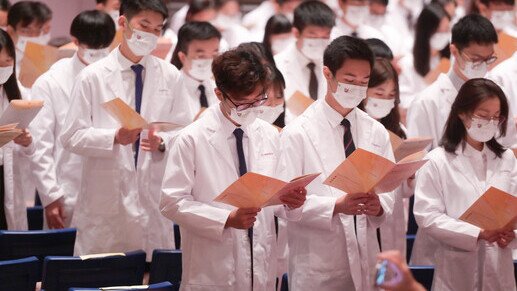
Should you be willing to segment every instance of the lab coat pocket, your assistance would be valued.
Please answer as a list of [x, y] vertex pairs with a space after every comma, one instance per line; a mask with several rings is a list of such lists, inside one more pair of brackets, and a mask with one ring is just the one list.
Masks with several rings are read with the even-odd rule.
[[115, 170], [101, 170], [99, 169], [91, 172], [88, 178], [91, 182], [85, 183], [86, 189], [86, 199], [91, 200], [88, 204], [93, 206], [90, 209], [92, 214], [97, 214], [110, 217], [115, 216], [119, 213], [120, 196], [119, 181], [119, 173]]
[[189, 285], [216, 286], [229, 286], [233, 284], [235, 280], [235, 262], [233, 252], [233, 246], [234, 242], [231, 234], [227, 234], [222, 241], [213, 240], [200, 236], [193, 237], [192, 242], [192, 246], [190, 260], [189, 268], [190, 280], [186, 283]]
[[276, 165], [277, 159], [273, 158], [272, 154], [271, 156], [261, 156], [256, 162], [256, 166], [255, 166], [253, 171], [256, 172], [266, 175], [270, 176], [274, 175], [274, 171], [276, 167]]
[[441, 280], [447, 287], [442, 290], [461, 290], [457, 288], [462, 285], [461, 291], [462, 290], [475, 290], [473, 283], [476, 281], [472, 279], [479, 275], [478, 274], [477, 265], [478, 267], [478, 251], [463, 251], [453, 248], [447, 248], [443, 250], [443, 256], [440, 258], [436, 258], [437, 266], [435, 277], [439, 276]]

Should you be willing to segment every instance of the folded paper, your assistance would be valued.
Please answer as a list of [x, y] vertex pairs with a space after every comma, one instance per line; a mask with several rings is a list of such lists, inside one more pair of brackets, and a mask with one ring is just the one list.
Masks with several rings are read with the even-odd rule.
[[424, 150], [431, 144], [433, 139], [430, 137], [422, 137], [403, 139], [398, 136], [393, 132], [389, 131], [391, 143], [396, 161], [399, 161], [406, 157], [410, 155]]

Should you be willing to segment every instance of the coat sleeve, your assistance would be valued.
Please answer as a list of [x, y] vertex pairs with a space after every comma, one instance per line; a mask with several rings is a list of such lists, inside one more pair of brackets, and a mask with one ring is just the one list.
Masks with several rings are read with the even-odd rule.
[[168, 157], [166, 169], [162, 187], [160, 206], [160, 210], [163, 215], [180, 225], [196, 233], [201, 236], [220, 241], [222, 240], [226, 222], [231, 212], [231, 210], [216, 207], [202, 202], [196, 201], [192, 193], [193, 188], [195, 181], [195, 146], [193, 140], [189, 137], [180, 133], [175, 142]]
[[76, 154], [84, 156], [104, 158], [108, 158], [112, 157], [115, 145], [114, 141], [117, 130], [116, 128], [97, 128], [93, 126], [92, 117], [92, 99], [98, 97], [93, 95], [101, 94], [94, 89], [91, 74], [87, 74], [83, 71], [76, 82], [72, 91], [71, 100], [71, 105], [65, 120], [63, 133], [61, 136], [61, 141], [65, 149]]
[[423, 228], [432, 236], [439, 241], [450, 246], [469, 251], [475, 250], [480, 232], [480, 228], [466, 222], [448, 216], [446, 212], [446, 207], [443, 196], [444, 194], [443, 186], [440, 177], [439, 164], [438, 166], [432, 156], [426, 165], [417, 173], [415, 193], [414, 215], [419, 227]]
[[408, 137], [433, 137], [433, 142], [430, 146], [433, 148], [438, 147], [437, 143], [440, 137], [437, 137], [433, 135], [431, 121], [434, 117], [429, 111], [424, 102], [423, 98], [417, 98], [411, 105], [408, 110], [407, 119], [407, 133]]
[[38, 193], [44, 207], [64, 196], [61, 187], [57, 182], [56, 173], [56, 161], [54, 158], [55, 146], [57, 142], [55, 133], [57, 123], [52, 94], [51, 86], [46, 77], [42, 77], [36, 82], [32, 88], [32, 99], [39, 99], [44, 100], [44, 106], [29, 127], [29, 129], [33, 137], [33, 142], [35, 150], [30, 157], [31, 168]]

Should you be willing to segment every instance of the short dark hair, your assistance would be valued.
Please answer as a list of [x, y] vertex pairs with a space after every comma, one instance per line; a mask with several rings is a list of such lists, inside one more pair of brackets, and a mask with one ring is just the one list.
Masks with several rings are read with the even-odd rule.
[[189, 6], [185, 19], [186, 22], [190, 22], [193, 16], [194, 15], [199, 13], [205, 10], [212, 9], [216, 9], [216, 2], [213, 0], [190, 0], [189, 2]]
[[276, 34], [289, 33], [292, 31], [293, 26], [289, 20], [285, 15], [281, 14], [275, 14], [269, 18], [266, 24], [265, 29], [264, 37], [262, 42], [270, 53], [272, 53], [272, 49], [271, 36]]
[[371, 38], [365, 40], [369, 47], [371, 49], [374, 54], [375, 58], [382, 58], [390, 60], [390, 61], [394, 59], [393, 53], [392, 51], [386, 43], [379, 39], [375, 38]]
[[15, 29], [18, 24], [21, 24], [22, 27], [26, 27], [32, 23], [36, 22], [40, 23], [41, 21], [33, 1], [22, 1], [16, 3], [9, 9], [8, 14], [7, 20], [8, 24]]
[[207, 22], [187, 22], [179, 29], [178, 34], [178, 40], [172, 57], [171, 62], [174, 65], [180, 70], [183, 66], [179, 58], [179, 52], [187, 53], [190, 43], [195, 40], [209, 40], [213, 38], [221, 39], [222, 37], [220, 32], [211, 24]]
[[70, 30], [70, 34], [74, 37], [78, 39], [78, 42], [88, 46], [88, 48], [94, 49], [107, 48], [112, 42], [115, 35], [115, 24], [112, 18], [107, 13], [95, 10], [91, 10], [89, 11], [84, 11], [79, 14], [73, 19]]
[[8, 11], [10, 9], [11, 5], [10, 1], [8, 0], [0, 0], [0, 10], [4, 11]]
[[490, 4], [502, 4], [513, 5], [515, 4], [515, 0], [479, 0], [480, 2], [481, 3], [488, 6]]
[[331, 42], [324, 51], [323, 62], [324, 66], [328, 67], [334, 76], [337, 70], [344, 64], [346, 60], [352, 59], [359, 60], [364, 60], [369, 62], [371, 68], [373, 68], [374, 62], [374, 55], [364, 40], [349, 36], [340, 36]]
[[275, 63], [273, 55], [269, 52], [263, 44], [258, 42], [245, 42], [247, 43], [242, 43], [236, 48], [246, 50], [254, 53], [259, 57], [262, 62], [267, 64], [272, 67], [274, 67]]
[[121, 0], [120, 11], [120, 15], [124, 15], [128, 20], [130, 19], [139, 13], [143, 11], [152, 11], [158, 13], [162, 15], [164, 19], [168, 19], [168, 10], [166, 6], [162, 0]]
[[217, 88], [222, 91], [224, 95], [228, 94], [238, 100], [252, 93], [260, 86], [266, 91], [270, 84], [270, 76], [271, 72], [266, 65], [262, 63], [259, 57], [254, 53], [246, 50], [238, 49], [234, 49], [225, 52], [216, 58], [212, 65], [212, 70]]
[[106, 4], [108, 0], [96, 0], [96, 4]]
[[[16, 76], [16, 66], [14, 66], [13, 73], [6, 82], [2, 85], [6, 93], [7, 97], [9, 101], [16, 99], [21, 99], [21, 95]], [[0, 29], [0, 50], [5, 49], [8, 55], [13, 58], [15, 65], [16, 63], [16, 53], [15, 46], [11, 38], [8, 33]]]
[[[484, 78], [475, 78], [467, 81], [460, 89], [451, 109], [440, 144], [448, 152], [454, 154], [460, 144], [465, 142], [467, 131], [462, 121], [459, 116], [460, 114], [471, 115], [478, 105], [484, 101], [494, 97], [500, 99], [500, 117], [505, 120], [499, 126], [499, 131], [501, 136], [506, 136], [507, 123], [509, 112], [509, 107], [507, 99], [502, 89], [492, 81]], [[495, 137], [485, 143], [489, 149], [493, 151], [500, 158], [505, 150]]]
[[53, 13], [52, 15], [52, 10], [44, 3], [37, 1], [35, 1], [33, 5], [35, 6], [36, 15], [38, 19], [38, 22], [43, 23], [44, 23], [52, 19]]
[[372, 3], [380, 4], [384, 6], [388, 6], [389, 2], [389, 0], [370, 0], [371, 4]]
[[496, 44], [498, 41], [498, 36], [494, 27], [490, 21], [481, 15], [475, 14], [470, 14], [460, 19], [452, 28], [452, 34], [451, 43], [455, 45], [460, 50], [461, 50], [473, 43], [483, 45]]
[[335, 15], [331, 8], [325, 4], [319, 1], [314, 0], [310, 0], [302, 3], [294, 10], [294, 15], [293, 26], [301, 32], [308, 26], [312, 25], [315, 26], [331, 28], [335, 26]]

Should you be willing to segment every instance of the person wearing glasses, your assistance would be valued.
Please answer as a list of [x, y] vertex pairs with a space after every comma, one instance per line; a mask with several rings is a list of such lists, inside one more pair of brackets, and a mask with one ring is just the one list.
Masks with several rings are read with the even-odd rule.
[[215, 93], [220, 101], [219, 106], [210, 106], [200, 118], [179, 133], [170, 152], [163, 182], [160, 209], [163, 215], [180, 225], [182, 243], [182, 290], [275, 290], [277, 251], [274, 219], [275, 215], [288, 220], [299, 219], [301, 214], [300, 207], [304, 204], [306, 192], [303, 188], [295, 189], [280, 198], [284, 205], [261, 208], [239, 208], [212, 201], [229, 186], [247, 172], [251, 172], [274, 177], [279, 151], [279, 131], [267, 122], [258, 118], [258, 107], [264, 105], [268, 98], [266, 93], [270, 86], [272, 70], [252, 51], [237, 48], [226, 52], [214, 59], [212, 69], [216, 85]]
[[458, 219], [489, 187], [495, 187], [512, 195], [517, 196], [517, 161], [512, 152], [499, 143], [497, 137], [510, 134], [508, 130], [511, 126], [508, 122], [509, 106], [505, 95], [500, 87], [488, 79], [476, 78], [466, 82], [459, 91], [446, 121], [444, 133], [439, 146], [427, 155], [428, 162], [417, 174], [416, 181], [414, 214], [420, 229], [424, 229], [437, 243], [437, 248], [434, 253], [435, 263], [433, 290], [449, 291], [456, 290], [516, 290], [512, 254], [512, 249], [517, 248], [516, 234], [515, 229], [487, 230]]

